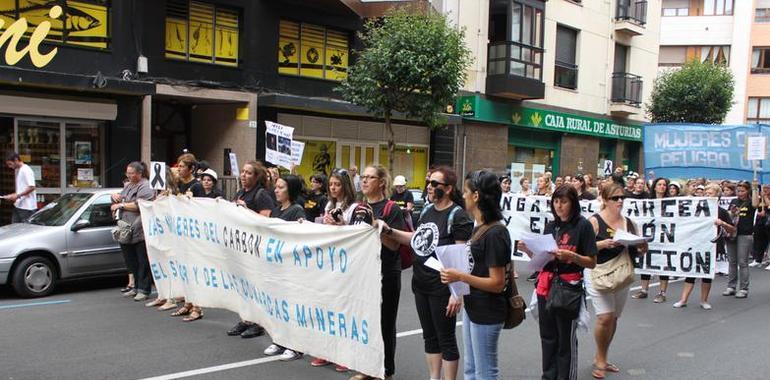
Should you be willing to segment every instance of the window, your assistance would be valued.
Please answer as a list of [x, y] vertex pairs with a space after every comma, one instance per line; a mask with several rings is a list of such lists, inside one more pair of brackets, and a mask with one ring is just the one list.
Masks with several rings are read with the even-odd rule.
[[[507, 74], [542, 80], [542, 75], [544, 10], [526, 1], [497, 1], [493, 3], [490, 30], [489, 60], [488, 69], [489, 74]], [[510, 24], [510, 36], [506, 28], [506, 23]]]
[[237, 67], [239, 54], [239, 13], [235, 10], [221, 7], [206, 3], [184, 0], [168, 0], [166, 7], [165, 54], [167, 58]]
[[659, 52], [659, 66], [666, 66], [677, 67], [682, 65], [689, 60], [697, 59], [701, 62], [709, 62], [715, 64], [729, 65], [730, 46], [661, 46]]
[[701, 62], [707, 62], [715, 64], [729, 65], [729, 60], [730, 46], [700, 46], [700, 53], [699, 57]]
[[760, 23], [765, 23], [770, 22], [770, 0], [756, 0], [755, 5], [756, 9], [755, 18], [755, 22]]
[[577, 81], [578, 67], [576, 63], [577, 39], [578, 31], [564, 26], [557, 25], [556, 48], [555, 74], [554, 83], [555, 86], [573, 89], [577, 89]]
[[103, 195], [97, 199], [80, 215], [79, 220], [87, 220], [89, 223], [89, 228], [96, 227], [112, 226], [116, 224], [115, 220], [112, 216], [112, 212], [110, 209], [112, 203], [110, 195]]
[[752, 54], [752, 65], [751, 72], [761, 74], [766, 73], [770, 73], [770, 47], [761, 47], [759, 48], [754, 48]]
[[663, 0], [661, 7], [662, 7], [662, 16], [689, 16], [689, 0]]
[[681, 66], [686, 62], [687, 48], [686, 46], [660, 46], [659, 55], [659, 66]]
[[747, 122], [754, 124], [770, 124], [770, 97], [750, 97], [748, 103], [748, 107]]
[[[0, 31], [4, 30], [20, 18], [26, 18], [29, 24], [26, 35], [30, 35], [42, 19], [48, 19], [48, 9], [53, 5], [61, 5], [63, 13], [58, 20], [68, 20], [63, 26], [59, 23], [54, 22], [46, 40], [73, 46], [81, 46], [99, 49], [107, 49], [111, 40], [110, 35], [110, 2], [106, 0], [62, 0], [39, 2], [28, 0], [24, 1], [10, 0], [0, 0], [0, 19], [5, 22]], [[45, 9], [41, 14], [41, 7]]]
[[704, 0], [703, 7], [703, 15], [733, 15], [733, 0]]
[[278, 70], [280, 74], [296, 75], [338, 81], [343, 80], [347, 75], [349, 50], [348, 45], [348, 33], [337, 31], [321, 26], [311, 24], [281, 20], [280, 25], [278, 60]]

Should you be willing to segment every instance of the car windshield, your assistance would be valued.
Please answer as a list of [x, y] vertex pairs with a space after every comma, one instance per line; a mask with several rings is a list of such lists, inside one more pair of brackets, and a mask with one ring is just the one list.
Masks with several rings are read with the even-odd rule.
[[30, 217], [29, 223], [48, 226], [60, 226], [65, 224], [77, 211], [93, 194], [85, 193], [71, 193], [64, 195], [52, 202], [48, 204]]

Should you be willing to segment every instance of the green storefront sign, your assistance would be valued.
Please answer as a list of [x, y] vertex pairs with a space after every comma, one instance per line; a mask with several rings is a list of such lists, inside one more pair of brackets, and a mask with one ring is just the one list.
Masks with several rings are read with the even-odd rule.
[[636, 125], [619, 123], [611, 119], [601, 119], [547, 110], [516, 106], [491, 101], [474, 95], [459, 97], [456, 108], [464, 118], [481, 121], [506, 124], [538, 129], [588, 135], [599, 137], [638, 141], [642, 141], [642, 126]]

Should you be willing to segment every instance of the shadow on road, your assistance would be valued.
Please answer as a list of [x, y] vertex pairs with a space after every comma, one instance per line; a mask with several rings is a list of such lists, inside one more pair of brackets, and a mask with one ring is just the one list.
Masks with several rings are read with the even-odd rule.
[[28, 299], [22, 298], [16, 295], [10, 286], [0, 286], [0, 301], [46, 300], [51, 297], [71, 294], [76, 293], [86, 293], [91, 291], [95, 291], [112, 288], [121, 288], [125, 286], [127, 282], [127, 277], [124, 273], [119, 275], [115, 275], [100, 277], [63, 281], [58, 284], [55, 291], [48, 297]]

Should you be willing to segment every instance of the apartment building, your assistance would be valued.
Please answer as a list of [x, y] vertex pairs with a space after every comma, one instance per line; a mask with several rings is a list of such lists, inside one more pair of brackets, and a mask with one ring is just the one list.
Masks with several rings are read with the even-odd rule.
[[458, 25], [465, 27], [467, 44], [477, 58], [469, 72], [464, 92], [454, 107], [463, 118], [462, 133], [455, 164], [464, 169], [487, 168], [531, 179], [548, 170], [558, 175], [603, 172], [606, 159], [629, 170], [639, 170], [641, 163], [641, 145], [644, 102], [648, 99], [657, 70], [660, 21], [660, 0], [481, 0], [464, 2], [444, 1], [437, 5]]

